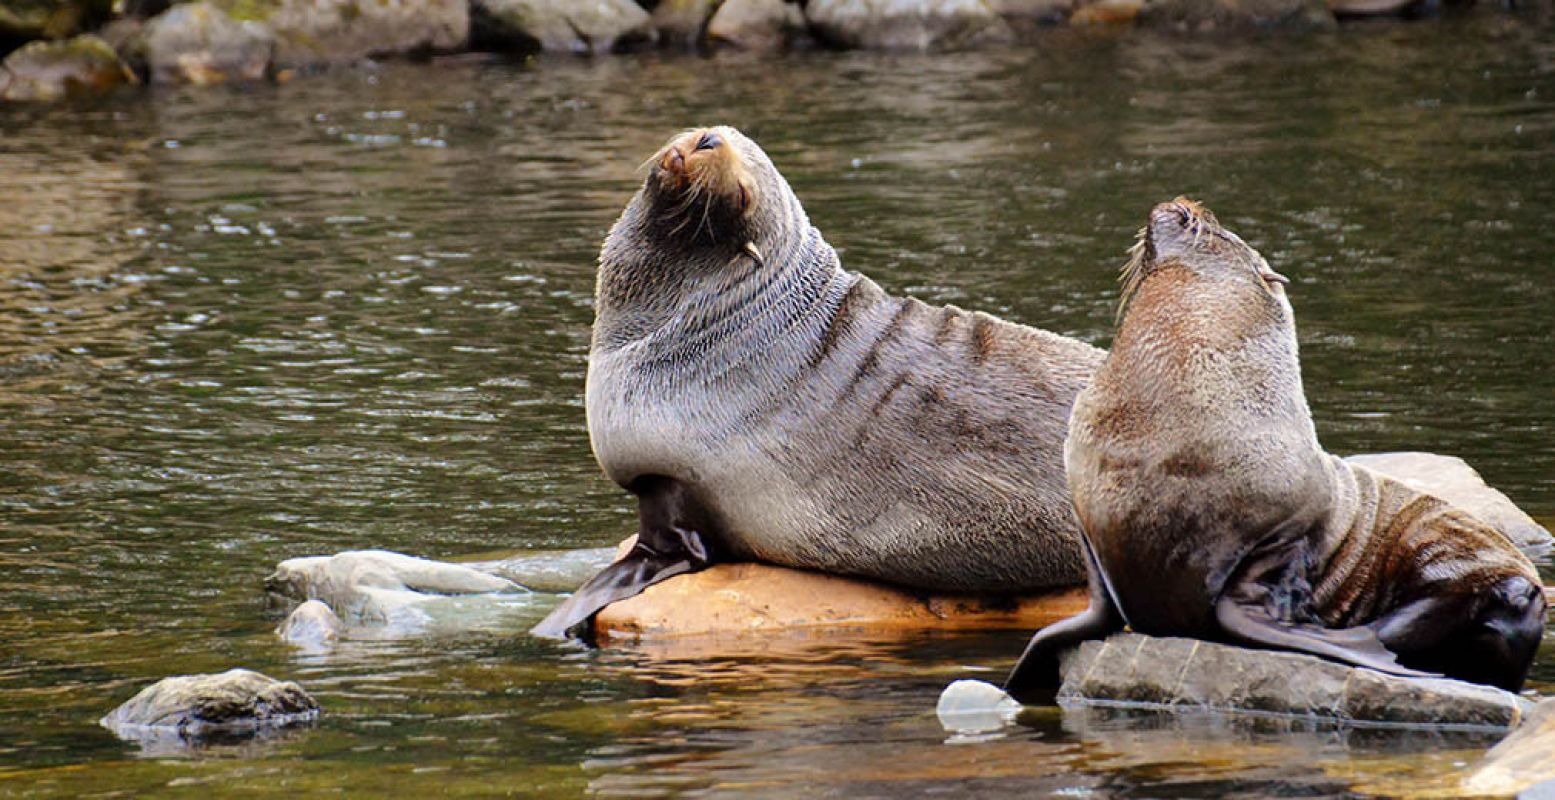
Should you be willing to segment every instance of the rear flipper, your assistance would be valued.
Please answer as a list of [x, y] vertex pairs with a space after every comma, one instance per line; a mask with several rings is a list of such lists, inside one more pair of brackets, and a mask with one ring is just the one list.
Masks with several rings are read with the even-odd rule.
[[1060, 682], [1060, 656], [1066, 650], [1086, 640], [1101, 639], [1123, 628], [1125, 621], [1107, 589], [1104, 576], [1088, 541], [1082, 536], [1083, 550], [1086, 556], [1089, 604], [1084, 612], [1041, 629], [1031, 639], [1017, 664], [1005, 681], [1004, 691], [1024, 705], [1053, 705]]
[[635, 484], [639, 502], [640, 527], [636, 543], [626, 555], [588, 580], [530, 631], [532, 635], [549, 638], [587, 638], [587, 624], [596, 613], [611, 603], [637, 595], [649, 586], [679, 574], [701, 570], [714, 563], [713, 552], [705, 535], [710, 531], [695, 509], [689, 494], [680, 483], [664, 478], [650, 478]]
[[1406, 663], [1418, 668], [1438, 671], [1452, 678], [1494, 686], [1511, 691], [1520, 690], [1543, 634], [1547, 603], [1541, 586], [1521, 576], [1512, 576], [1474, 594], [1425, 597], [1397, 609], [1373, 623], [1379, 638]]
[[1231, 596], [1222, 596], [1215, 604], [1215, 616], [1221, 628], [1233, 642], [1256, 647], [1302, 652], [1390, 674], [1411, 677], [1440, 677], [1433, 673], [1419, 671], [1403, 666], [1372, 627], [1326, 628], [1316, 624], [1287, 622], [1274, 619], [1262, 603], [1251, 602]]

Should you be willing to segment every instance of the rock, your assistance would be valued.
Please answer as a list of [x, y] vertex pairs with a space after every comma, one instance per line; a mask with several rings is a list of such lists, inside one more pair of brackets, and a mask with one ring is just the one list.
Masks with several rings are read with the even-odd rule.
[[756, 51], [771, 51], [781, 49], [801, 37], [805, 31], [805, 19], [802, 11], [798, 5], [780, 0], [725, 0], [707, 24], [706, 39], [710, 44], [731, 46], [740, 49]]
[[631, 0], [473, 0], [471, 5], [472, 23], [472, 41], [478, 46], [498, 50], [565, 52], [592, 55], [607, 54], [633, 41], [651, 37], [650, 14]]
[[1079, 26], [1133, 24], [1137, 19], [1144, 5], [1144, 0], [1101, 0], [1081, 6], [1069, 18], [1069, 24]]
[[316, 599], [310, 599], [298, 606], [277, 629], [276, 633], [286, 642], [305, 648], [323, 648], [337, 641], [344, 629], [344, 623], [328, 605]]
[[936, 706], [936, 714], [943, 728], [950, 732], [960, 734], [975, 734], [999, 730], [1014, 720], [1021, 710], [1021, 704], [998, 687], [986, 682], [974, 680], [956, 680], [943, 690]]
[[530, 553], [496, 561], [468, 562], [464, 566], [509, 580], [516, 584], [532, 591], [553, 593], [570, 592], [619, 557], [615, 547]]
[[1506, 495], [1487, 484], [1476, 470], [1460, 458], [1423, 452], [1398, 452], [1350, 456], [1345, 460], [1399, 480], [1412, 487], [1439, 497], [1502, 532], [1516, 545], [1523, 548], [1548, 547], [1552, 542], [1551, 534], [1512, 502]]
[[121, 85], [137, 83], [134, 74], [108, 43], [93, 35], [83, 35], [65, 41], [55, 42], [34, 41], [12, 52], [0, 65], [0, 101], [54, 101], [68, 96], [102, 93]]
[[108, 18], [112, 11], [112, 0], [0, 0], [0, 39], [60, 39], [89, 28]]
[[1496, 796], [1555, 797], [1555, 746], [1555, 700], [1544, 700], [1537, 705], [1520, 727], [1486, 754], [1462, 782], [1463, 793], [1476, 796], [1492, 795]]
[[183, 676], [166, 678], [146, 688], [102, 719], [100, 723], [123, 738], [144, 741], [165, 741], [170, 736], [189, 743], [202, 738], [243, 736], [316, 720], [320, 708], [312, 696], [294, 682], [281, 682], [250, 670], [234, 669], [220, 674]]
[[1249, 649], [1182, 638], [1154, 638], [1125, 632], [1099, 642], [1087, 642], [1064, 657], [1059, 703], [1090, 703], [1129, 704], [1147, 707], [1194, 707], [1313, 716], [1344, 721], [1409, 725], [1462, 725], [1492, 728], [1515, 726], [1532, 707], [1527, 700], [1503, 690], [1446, 679], [1409, 679], [1349, 667], [1304, 654]]
[[470, 10], [466, 0], [218, 0], [218, 4], [236, 19], [265, 23], [274, 33], [276, 41], [275, 64], [281, 67], [305, 67], [355, 63], [374, 57], [452, 51], [464, 48], [470, 37]]
[[1085, 592], [1078, 588], [1014, 599], [994, 599], [949, 595], [923, 597], [888, 586], [842, 577], [755, 563], [717, 565], [703, 571], [680, 575], [655, 585], [636, 596], [607, 606], [595, 618], [595, 633], [600, 642], [628, 642], [690, 636], [764, 635], [776, 630], [807, 629], [825, 626], [878, 630], [1009, 628], [1034, 630], [1085, 609]]
[[234, 81], [253, 81], [265, 78], [271, 67], [276, 38], [266, 25], [250, 21], [237, 22], [216, 6], [203, 2], [175, 6], [147, 23], [140, 40], [140, 46], [152, 81], [159, 83], [187, 83], [205, 85]]
[[650, 26], [656, 31], [660, 45], [681, 48], [693, 48], [701, 42], [703, 30], [720, 5], [720, 0], [660, 0], [651, 15]]
[[1279, 28], [1315, 29], [1333, 28], [1336, 24], [1333, 14], [1329, 12], [1323, 0], [1146, 0], [1138, 17], [1140, 24], [1189, 32], [1205, 33], [1217, 30], [1236, 30]]
[[985, 0], [993, 11], [1018, 29], [1061, 24], [1071, 15], [1075, 5], [1074, 0]]
[[935, 50], [958, 49], [1011, 42], [1014, 37], [1012, 29], [985, 0], [810, 0], [805, 8], [805, 16], [817, 35], [828, 43], [841, 47], [894, 50]]

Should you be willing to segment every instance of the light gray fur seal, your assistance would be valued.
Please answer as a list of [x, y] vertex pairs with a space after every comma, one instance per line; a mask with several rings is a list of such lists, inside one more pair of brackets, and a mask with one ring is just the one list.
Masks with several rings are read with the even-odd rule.
[[1515, 691], [1520, 688], [1542, 635], [1547, 604], [1535, 567], [1504, 534], [1433, 495], [1324, 452], [1317, 439], [1301, 381], [1293, 314], [1280, 277], [1261, 256], [1199, 205], [1183, 198], [1155, 207], [1125, 270], [1119, 329], [1111, 353], [1074, 405], [1065, 452], [1067, 477], [1084, 535], [1091, 599], [1087, 612], [1038, 632], [1007, 682], [1007, 691], [1024, 702], [1049, 700], [1057, 682], [1058, 653], [1082, 639], [1099, 638], [1126, 625], [1141, 633], [1300, 651], [1397, 674], [1438, 674]]
[[777, 169], [755, 143], [731, 127], [712, 127], [679, 134], [648, 162], [649, 175], [607, 237], [600, 258], [596, 314], [585, 392], [592, 450], [608, 476], [639, 498], [640, 528], [636, 545], [625, 558], [596, 575], [533, 630], [537, 635], [562, 636], [606, 605], [667, 577], [718, 562], [751, 560], [866, 578], [921, 590], [1010, 593], [1081, 584], [1085, 574], [1062, 466], [1062, 444], [1072, 401], [1100, 363], [1104, 352], [1080, 341], [957, 308], [891, 296], [866, 277], [845, 270]]

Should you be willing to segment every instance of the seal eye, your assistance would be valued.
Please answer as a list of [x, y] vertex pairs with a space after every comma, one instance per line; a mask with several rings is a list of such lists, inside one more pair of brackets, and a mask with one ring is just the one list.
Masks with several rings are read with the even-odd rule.
[[697, 143], [695, 149], [696, 151], [709, 150], [715, 149], [722, 144], [722, 139], [715, 133], [710, 131], [703, 134]]

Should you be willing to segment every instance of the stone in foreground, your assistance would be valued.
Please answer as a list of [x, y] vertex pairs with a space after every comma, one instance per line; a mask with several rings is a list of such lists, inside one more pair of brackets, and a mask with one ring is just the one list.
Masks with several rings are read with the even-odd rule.
[[1544, 700], [1536, 706], [1519, 728], [1489, 751], [1462, 783], [1464, 794], [1477, 796], [1490, 795], [1501, 796], [1520, 795], [1526, 797], [1555, 797], [1555, 700]]
[[319, 706], [312, 696], [294, 682], [282, 682], [246, 669], [235, 669], [219, 674], [181, 676], [166, 678], [146, 688], [102, 719], [101, 724], [128, 740], [163, 740], [169, 736], [191, 741], [210, 736], [240, 736], [313, 721], [319, 715]]
[[1087, 642], [1064, 657], [1059, 703], [1097, 703], [1176, 708], [1205, 708], [1301, 715], [1345, 721], [1407, 725], [1453, 725], [1498, 728], [1517, 726], [1532, 707], [1529, 701], [1503, 690], [1446, 679], [1403, 678], [1350, 667], [1304, 654], [1249, 649], [1182, 638], [1159, 638], [1125, 632], [1102, 641]]
[[740, 635], [778, 630], [838, 626], [879, 630], [1005, 628], [1034, 630], [1082, 611], [1086, 605], [1085, 591], [1077, 588], [1018, 598], [994, 599], [954, 595], [918, 595], [888, 586], [814, 572], [754, 563], [716, 565], [703, 571], [680, 575], [655, 585], [636, 596], [608, 606], [595, 617], [595, 634], [600, 643], [691, 636]]

